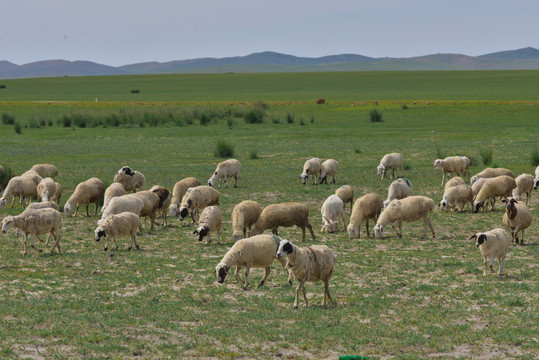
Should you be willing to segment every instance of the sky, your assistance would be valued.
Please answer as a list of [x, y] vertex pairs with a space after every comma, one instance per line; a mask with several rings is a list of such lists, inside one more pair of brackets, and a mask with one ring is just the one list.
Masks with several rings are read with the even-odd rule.
[[113, 66], [152, 61], [164, 62], [205, 57], [217, 58], [246, 55], [264, 51], [272, 51], [303, 57], [316, 57], [340, 54], [356, 54], [373, 57], [409, 57], [440, 53], [456, 53], [474, 56], [505, 50], [512, 50], [530, 46], [539, 49], [539, 0], [311, 0], [137, 0], [0, 0], [2, 19], [0, 23], [0, 59], [19, 65], [43, 60], [62, 59], [71, 61], [86, 60]]

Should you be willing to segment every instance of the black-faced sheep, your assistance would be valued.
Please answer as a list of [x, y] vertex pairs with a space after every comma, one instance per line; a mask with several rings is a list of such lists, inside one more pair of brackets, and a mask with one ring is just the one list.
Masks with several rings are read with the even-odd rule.
[[179, 211], [180, 215], [180, 221], [187, 217], [190, 212], [193, 223], [197, 223], [195, 217], [198, 210], [201, 210], [208, 206], [213, 205], [219, 205], [220, 193], [216, 190], [209, 186], [201, 185], [196, 187], [188, 188], [181, 202]]
[[249, 230], [249, 235], [250, 237], [251, 228], [255, 223], [258, 218], [262, 212], [262, 206], [255, 201], [246, 200], [241, 202], [235, 206], [232, 212], [232, 220], [233, 236], [235, 240], [238, 240], [247, 237], [247, 230]]
[[531, 224], [532, 220], [532, 216], [530, 211], [526, 205], [518, 203], [519, 202], [512, 198], [509, 198], [503, 201], [506, 203], [506, 210], [502, 218], [502, 223], [506, 226], [511, 230], [512, 236], [512, 241], [513, 245], [519, 244], [518, 233], [521, 230], [522, 234], [520, 241], [521, 246], [524, 242], [524, 230], [528, 228]]
[[96, 241], [99, 241], [101, 237], [105, 237], [106, 243], [104, 251], [108, 251], [108, 242], [111, 237], [117, 250], [118, 250], [118, 247], [116, 243], [116, 236], [130, 236], [132, 242], [127, 250], [131, 250], [134, 244], [136, 249], [140, 249], [136, 241], [136, 234], [137, 230], [140, 226], [140, 220], [139, 216], [131, 212], [121, 212], [123, 213], [109, 215], [100, 222], [99, 226], [95, 229], [94, 233]]
[[64, 209], [66, 216], [77, 216], [78, 209], [81, 204], [86, 205], [86, 215], [89, 216], [88, 208], [90, 203], [94, 203], [95, 207], [94, 215], [98, 214], [97, 213], [99, 201], [104, 192], [104, 184], [99, 178], [91, 178], [83, 182], [79, 183], [76, 187], [74, 192], [65, 204]]
[[301, 173], [300, 177], [301, 179], [303, 184], [305, 185], [307, 180], [309, 176], [313, 176], [313, 185], [317, 184], [319, 182], [320, 178], [321, 169], [322, 163], [320, 159], [318, 158], [311, 158], [304, 163], [302, 175]]
[[224, 178], [225, 188], [228, 186], [227, 181], [227, 177], [234, 177], [234, 187], [237, 188], [238, 181], [241, 168], [241, 164], [238, 160], [234, 159], [228, 159], [218, 164], [216, 169], [212, 176], [208, 181], [208, 186], [214, 187], [218, 179], [219, 181], [218, 189], [221, 187], [221, 182]]
[[308, 219], [309, 215], [309, 208], [304, 203], [290, 202], [285, 203], [273, 204], [265, 207], [255, 224], [255, 226], [251, 233], [253, 235], [260, 234], [267, 229], [272, 229], [273, 234], [278, 235], [278, 226], [290, 227], [296, 225], [302, 229], [302, 241], [305, 241], [305, 228], [308, 228], [313, 240], [315, 240], [315, 235]]
[[169, 208], [169, 212], [172, 217], [179, 215], [179, 205], [188, 188], [193, 187], [200, 186], [201, 182], [197, 179], [193, 177], [189, 177], [184, 179], [183, 179], [175, 184], [173, 189], [172, 196], [171, 204]]
[[478, 212], [480, 208], [484, 206], [486, 202], [491, 202], [492, 206], [492, 210], [494, 210], [494, 206], [496, 199], [496, 195], [504, 198], [511, 197], [512, 191], [516, 186], [515, 179], [507, 175], [501, 175], [486, 181], [477, 195], [474, 200], [473, 205], [474, 212]]
[[131, 168], [127, 166], [123, 166], [114, 176], [114, 181], [122, 184], [124, 188], [127, 192], [131, 191], [135, 192], [142, 189], [144, 185], [145, 180], [145, 176], [141, 173], [137, 171], [135, 171]]
[[354, 205], [347, 230], [350, 239], [356, 238], [360, 239], [360, 230], [361, 224], [365, 221], [366, 225], [367, 237], [369, 237], [369, 220], [377, 220], [382, 210], [383, 204], [379, 196], [375, 193], [369, 193], [357, 199]]
[[[391, 224], [398, 237], [402, 237], [402, 221], [413, 222], [423, 218], [424, 221], [424, 230], [423, 237], [425, 237], [427, 232], [427, 225], [430, 229], [434, 239], [435, 237], [435, 232], [428, 216], [430, 212], [434, 210], [436, 206], [433, 200], [427, 197], [421, 196], [412, 196], [399, 200], [393, 200], [384, 210], [380, 215], [374, 229], [375, 237], [379, 238], [382, 236], [387, 225]], [[396, 225], [398, 225], [398, 231], [396, 226]]]
[[202, 212], [199, 220], [198, 227], [193, 233], [199, 236], [198, 240], [201, 242], [206, 235], [208, 244], [210, 244], [211, 240], [209, 234], [213, 232], [217, 232], [217, 241], [220, 245], [220, 235], [222, 224], [222, 214], [220, 210], [217, 206], [207, 206]]
[[509, 236], [505, 230], [498, 227], [497, 229], [491, 230], [484, 233], [477, 233], [471, 236], [470, 239], [475, 239], [475, 245], [479, 248], [484, 260], [484, 269], [483, 276], [487, 276], [487, 264], [489, 264], [490, 269], [494, 274], [494, 258], [497, 258], [499, 263], [499, 270], [498, 275], [502, 277], [506, 254], [510, 243]]
[[329, 175], [330, 176], [332, 177], [332, 183], [335, 184], [335, 175], [339, 168], [339, 164], [336, 160], [332, 159], [328, 159], [321, 164], [320, 180], [319, 183], [321, 184], [328, 183], [327, 179]]

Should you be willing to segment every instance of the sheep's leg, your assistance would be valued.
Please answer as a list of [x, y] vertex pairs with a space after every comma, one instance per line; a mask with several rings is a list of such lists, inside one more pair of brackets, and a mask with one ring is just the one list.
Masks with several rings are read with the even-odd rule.
[[106, 244], [105, 245], [104, 251], [108, 251], [108, 237], [109, 236], [105, 237]]
[[42, 252], [42, 250], [34, 246], [34, 244], [36, 236], [35, 234], [31, 234], [30, 242], [30, 246], [39, 252]]
[[433, 236], [433, 238], [436, 238], [435, 233], [435, 231], [430, 220], [431, 219], [427, 217], [427, 221], [428, 225], [430, 228], [431, 232]]
[[12, 202], [10, 208], [11, 209], [13, 209], [14, 206], [15, 196], [12, 197]]
[[245, 290], [247, 290], [249, 286], [248, 279], [248, 278], [250, 271], [250, 267], [247, 266], [245, 270], [245, 280], [243, 288]]
[[218, 244], [220, 244], [221, 237], [220, 233], [220, 229], [217, 233]]
[[272, 228], [272, 232], [274, 235], [278, 235], [278, 230], [277, 232], [278, 227], [274, 227]]
[[75, 214], [74, 212], [73, 217], [76, 217], [78, 213], [79, 205], [78, 203], [75, 209]]
[[23, 243], [24, 247], [23, 256], [26, 256], [27, 254], [27, 248], [28, 238], [28, 234], [25, 233], [23, 239]]
[[[368, 239], [370, 237], [369, 228], [369, 220], [367, 217], [366, 222], [366, 229]], [[360, 236], [360, 226], [358, 226], [358, 239]]]
[[484, 270], [483, 275], [484, 277], [487, 276], [487, 272], [488, 264], [487, 257], [485, 256], [483, 256], [484, 266]]
[[296, 290], [296, 295], [294, 304], [294, 308], [298, 308], [299, 302], [299, 294], [301, 290], [303, 293], [306, 306], [308, 306], [308, 303], [305, 292], [304, 285], [305, 280], [303, 278], [301, 281], [300, 279]]
[[288, 276], [288, 282], [291, 287], [292, 284], [292, 275], [288, 268], [287, 267], [287, 260], [286, 260], [283, 258], [278, 258], [277, 260], [280, 262], [283, 267], [287, 272]]
[[343, 222], [343, 228], [345, 232], [347, 228], [345, 217], [344, 214], [344, 211], [341, 215], [341, 218]]
[[61, 253], [60, 246], [59, 247], [60, 235], [59, 233], [56, 229], [56, 232], [53, 228], [53, 230], [51, 230], [50, 234], [54, 236], [55, 240], [55, 242], [52, 247], [50, 251], [51, 255], [53, 252], [55, 247], [59, 248], [58, 249], [58, 253]]
[[155, 213], [155, 211], [150, 214], [150, 221], [151, 225], [150, 227], [150, 231], [153, 231], [154, 229]]
[[302, 284], [302, 292], [304, 299], [306, 308], [307, 306], [308, 308], [308, 299], [307, 301], [305, 286], [304, 288], [305, 280]]
[[236, 269], [236, 270], [234, 275], [238, 282], [240, 282], [240, 283], [244, 281], [240, 278], [239, 274], [239, 270], [240, 272], [241, 267], [237, 266]]
[[[312, 227], [308, 222], [306, 225], [309, 230], [310, 233], [314, 241], [315, 239], [316, 241], [316, 238]], [[303, 231], [303, 240], [305, 240], [305, 231]]]
[[495, 273], [494, 266], [494, 256], [491, 256], [490, 259], [489, 263], [489, 267], [492, 273]]
[[118, 246], [116, 242], [115, 236], [112, 236], [112, 237], [116, 250], [118, 250]]
[[225, 188], [229, 187], [228, 186], [227, 181], [227, 177], [225, 173], [224, 180]]
[[129, 250], [131, 250], [134, 244], [136, 249], [140, 249], [137, 243], [136, 242], [136, 233], [132, 235], [131, 239], [131, 243], [128, 249]]
[[305, 237], [306, 233], [305, 226], [303, 226], [301, 227], [302, 231], [302, 242], [306, 241], [305, 240]]
[[262, 287], [264, 285], [265, 281], [268, 277], [270, 273], [270, 267], [266, 267], [265, 270], [265, 274], [263, 278], [258, 286], [258, 288]]
[[328, 301], [331, 303], [331, 296], [329, 292], [329, 286], [328, 279], [327, 279], [325, 280], [324, 281], [324, 296], [323, 305], [326, 306]]
[[446, 172], [442, 171], [442, 175], [443, 173], [442, 177], [442, 181], [441, 186], [443, 186], [445, 179], [445, 173]]
[[89, 204], [90, 203], [86, 204], [86, 216], [89, 217]]
[[396, 225], [394, 224], [392, 224], [392, 227], [395, 233], [398, 237], [400, 237], [398, 229]]
[[505, 255], [498, 257], [499, 266], [499, 270], [498, 275], [501, 277], [503, 274], [503, 269], [505, 261]]
[[95, 202], [94, 216], [97, 215], [98, 209], [98, 204], [99, 200]]
[[235, 183], [234, 182], [234, 187], [236, 188], [239, 186], [237, 186], [239, 178], [239, 177], [238, 175], [234, 175]]

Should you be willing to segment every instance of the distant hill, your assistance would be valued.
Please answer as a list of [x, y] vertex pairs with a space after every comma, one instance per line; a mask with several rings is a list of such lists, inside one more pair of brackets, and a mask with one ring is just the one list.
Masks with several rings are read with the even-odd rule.
[[539, 69], [539, 50], [531, 47], [521, 49], [492, 53], [475, 57], [459, 54], [436, 54], [407, 58], [374, 58], [353, 54], [342, 54], [313, 58], [301, 57], [273, 52], [262, 52], [243, 56], [220, 58], [203, 58], [162, 62], [146, 62], [114, 67], [86, 61], [47, 60], [21, 65], [17, 65], [7, 61], [0, 61], [0, 79], [17, 78], [79, 76], [97, 76], [112, 75], [178, 73], [276, 72], [357, 71], [416, 71], [423, 70], [427, 71], [438, 70], [498, 70]]

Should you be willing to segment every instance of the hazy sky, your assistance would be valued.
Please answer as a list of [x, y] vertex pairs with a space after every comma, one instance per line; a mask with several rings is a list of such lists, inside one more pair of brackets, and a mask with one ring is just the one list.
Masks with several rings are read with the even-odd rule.
[[510, 50], [530, 46], [539, 48], [539, 0], [285, 0], [93, 0], [0, 0], [2, 15], [0, 22], [0, 60], [6, 60], [19, 65], [31, 62], [50, 59], [85, 60], [116, 66], [148, 61], [167, 61], [206, 57], [241, 56], [263, 51], [273, 51], [299, 56], [315, 57], [338, 54], [351, 53], [374, 57], [408, 57], [439, 53], [459, 53], [473, 56], [504, 50]]

